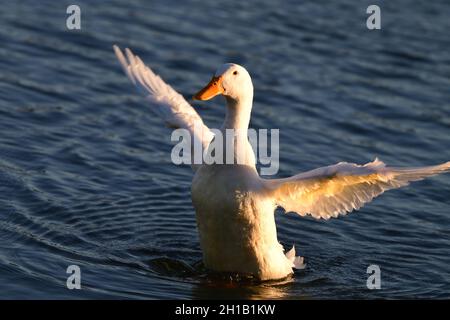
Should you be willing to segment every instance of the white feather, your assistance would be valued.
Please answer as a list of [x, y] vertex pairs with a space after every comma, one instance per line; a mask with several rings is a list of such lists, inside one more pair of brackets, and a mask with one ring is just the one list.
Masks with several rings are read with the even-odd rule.
[[320, 168], [288, 178], [283, 179], [265, 180], [266, 186], [275, 198], [276, 204], [282, 207], [287, 211], [292, 211], [304, 216], [308, 214], [315, 218], [328, 219], [358, 209], [377, 196], [388, 190], [408, 185], [412, 181], [418, 181], [430, 176], [450, 171], [450, 162], [435, 166], [412, 168], [387, 168], [384, 163], [376, 159], [364, 165], [359, 165], [343, 162], [331, 166]]
[[[152, 106], [151, 110], [155, 112], [165, 123], [168, 127], [175, 128], [182, 128], [187, 129], [190, 133], [192, 138], [200, 141], [204, 149], [206, 149], [214, 135], [210, 129], [205, 125], [199, 115], [186, 100], [169, 85], [167, 84], [147, 66], [145, 65], [139, 57], [134, 55], [129, 48], [125, 49], [126, 58], [118, 46], [114, 45], [114, 51], [125, 73], [141, 94], [145, 96]], [[199, 165], [192, 165], [195, 171]]]

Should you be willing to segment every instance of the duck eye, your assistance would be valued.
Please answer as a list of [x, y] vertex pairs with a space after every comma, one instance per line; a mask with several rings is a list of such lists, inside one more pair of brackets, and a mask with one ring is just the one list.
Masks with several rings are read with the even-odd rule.
[[233, 74], [233, 75], [237, 75], [238, 73], [238, 71], [234, 71]]

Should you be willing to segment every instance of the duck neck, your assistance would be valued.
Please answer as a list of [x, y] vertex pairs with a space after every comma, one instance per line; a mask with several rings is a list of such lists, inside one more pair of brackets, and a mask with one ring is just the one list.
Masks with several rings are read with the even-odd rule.
[[[242, 99], [236, 100], [227, 97], [227, 108], [225, 120], [221, 129], [225, 142], [223, 146], [225, 149], [224, 154], [227, 154], [227, 160], [230, 155], [228, 154], [229, 150], [233, 150], [233, 162], [242, 165], [246, 165], [256, 170], [255, 167], [255, 158], [254, 153], [248, 139], [248, 129], [252, 105], [252, 100], [253, 94], [250, 94]], [[230, 137], [230, 129], [233, 131]]]
[[242, 135], [247, 137], [247, 133], [251, 115], [252, 101], [253, 95], [251, 94], [242, 97], [238, 100], [226, 97], [227, 103], [227, 107], [225, 120], [222, 127], [222, 131], [225, 131], [227, 129], [234, 129], [236, 135]]

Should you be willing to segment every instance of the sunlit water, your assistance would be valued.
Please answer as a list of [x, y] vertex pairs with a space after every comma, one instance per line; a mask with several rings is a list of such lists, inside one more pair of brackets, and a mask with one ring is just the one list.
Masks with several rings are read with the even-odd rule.
[[[450, 160], [450, 4], [447, 0], [411, 4], [407, 1], [382, 1], [382, 31], [368, 31], [365, 24], [367, 1], [283, 1], [283, 5], [267, 0], [256, 5], [241, 1], [181, 1], [168, 6], [165, 1], [111, 1], [12, 1], [1, 4], [0, 18], [0, 298], [277, 298], [292, 299], [315, 298], [405, 298], [424, 297], [450, 298], [450, 176], [439, 176], [384, 195], [354, 214], [325, 222], [281, 213], [276, 214], [279, 239], [287, 249], [294, 243], [308, 266], [286, 281], [260, 284], [241, 283], [207, 277], [198, 266], [201, 254], [190, 193], [191, 169], [170, 164], [170, 133], [135, 93], [111, 52], [113, 43], [130, 47], [182, 94], [189, 96], [207, 83], [216, 66], [228, 61], [243, 64], [251, 73], [256, 88], [252, 128], [280, 128], [280, 177], [343, 161], [365, 163], [377, 157], [394, 166], [434, 164]], [[211, 128], [219, 127], [224, 116], [223, 100], [217, 99], [196, 107]], [[75, 2], [82, 7], [82, 31], [65, 30], [66, 6]], [[82, 290], [66, 289], [66, 268], [73, 263], [82, 268]], [[366, 268], [373, 263], [381, 267], [382, 290], [366, 289]]]

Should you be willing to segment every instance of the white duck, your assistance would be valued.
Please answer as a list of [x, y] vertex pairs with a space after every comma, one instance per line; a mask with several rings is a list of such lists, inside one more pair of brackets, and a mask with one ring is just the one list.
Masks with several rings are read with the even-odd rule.
[[[253, 87], [250, 75], [242, 66], [230, 63], [220, 67], [209, 84], [193, 97], [200, 100], [207, 100], [222, 94], [227, 100], [226, 117], [221, 130], [236, 128], [234, 155], [240, 164], [225, 165], [213, 164], [193, 165], [195, 173], [192, 184], [192, 200], [195, 208], [204, 264], [209, 269], [220, 272], [233, 272], [252, 276], [261, 280], [280, 279], [292, 274], [292, 268], [303, 268], [303, 258], [295, 256], [294, 246], [286, 255], [277, 238], [274, 211], [278, 205], [289, 211], [293, 211], [302, 216], [309, 215], [317, 219], [335, 217], [359, 208], [387, 190], [404, 186], [411, 181], [416, 181], [436, 174], [450, 171], [450, 162], [435, 166], [416, 168], [390, 168], [378, 160], [362, 165], [343, 162], [296, 175], [289, 178], [268, 180], [260, 177], [255, 167], [255, 158], [247, 136], [253, 97]], [[126, 59], [118, 47], [114, 45], [114, 50], [128, 77], [153, 105], [153, 109], [171, 127], [187, 129], [195, 139], [199, 139], [206, 150], [214, 136], [197, 113], [183, 97], [156, 75], [136, 56], [126, 48]]]

